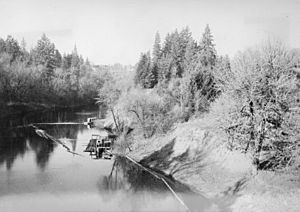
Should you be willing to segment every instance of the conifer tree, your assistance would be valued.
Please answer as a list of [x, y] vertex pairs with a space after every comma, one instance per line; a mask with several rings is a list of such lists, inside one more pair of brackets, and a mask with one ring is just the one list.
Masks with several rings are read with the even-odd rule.
[[53, 71], [55, 68], [56, 63], [55, 54], [55, 46], [45, 34], [44, 33], [39, 41], [38, 39], [37, 45], [33, 50], [32, 55], [33, 53], [33, 59], [35, 63], [36, 64], [45, 66], [46, 70], [45, 75], [46, 73], [46, 78], [49, 80], [53, 75]]
[[155, 41], [154, 43], [152, 57], [153, 63], [157, 63], [158, 61], [161, 57], [161, 41], [159, 33], [157, 32], [155, 36]]
[[57, 50], [55, 50], [55, 67], [61, 67], [62, 65], [62, 57], [59, 51]]
[[153, 88], [158, 82], [158, 64], [156, 63], [154, 64], [152, 64], [149, 71], [148, 72], [147, 76], [146, 74], [145, 83], [145, 88]]
[[8, 36], [7, 37], [7, 38], [5, 42], [5, 52], [12, 56], [11, 61], [11, 62], [17, 59], [21, 54], [21, 47], [19, 45], [18, 41], [15, 39], [10, 35]]
[[72, 63], [72, 54], [64, 54], [62, 60], [62, 66], [64, 70], [66, 70], [70, 68]]
[[78, 54], [76, 44], [72, 53], [71, 64], [71, 83], [73, 92], [75, 92], [75, 95], [78, 95], [79, 90], [79, 86], [80, 70], [80, 58]]
[[189, 67], [192, 62], [195, 58], [195, 56], [197, 52], [197, 43], [191, 38], [190, 38], [187, 44], [184, 56], [184, 69], [186, 73], [189, 69]]
[[151, 62], [150, 53], [148, 52], [147, 54], [143, 53], [142, 52], [141, 57], [138, 63], [136, 71], [135, 78], [134, 80], [136, 85], [139, 85], [144, 88], [148, 88], [147, 87], [149, 84], [149, 73], [151, 69]]
[[29, 53], [26, 49], [26, 42], [24, 38], [22, 38], [20, 49], [21, 53], [21, 61], [26, 61], [28, 63], [30, 59], [30, 57]]
[[5, 42], [1, 37], [0, 39], [0, 54], [4, 52], [5, 52]]
[[215, 45], [213, 42], [213, 37], [210, 30], [209, 25], [206, 25], [205, 31], [202, 36], [202, 38], [200, 44], [200, 51], [199, 58], [201, 63], [204, 67], [208, 67], [212, 69], [213, 67], [216, 63], [217, 53], [216, 55]]

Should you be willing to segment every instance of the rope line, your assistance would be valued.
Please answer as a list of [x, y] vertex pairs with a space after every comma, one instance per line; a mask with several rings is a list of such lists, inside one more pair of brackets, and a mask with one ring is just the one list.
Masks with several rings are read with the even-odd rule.
[[180, 198], [172, 188], [165, 180], [164, 178], [158, 176], [150, 170], [147, 168], [143, 166], [128, 156], [126, 156], [126, 158], [135, 164], [151, 174], [152, 175], [163, 182], [175, 197], [185, 209], [189, 212], [191, 211], [181, 198]]

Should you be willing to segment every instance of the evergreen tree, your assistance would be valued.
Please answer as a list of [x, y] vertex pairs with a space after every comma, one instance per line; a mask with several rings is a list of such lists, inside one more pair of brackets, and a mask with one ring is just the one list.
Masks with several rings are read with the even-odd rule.
[[189, 67], [193, 60], [195, 60], [195, 56], [197, 53], [197, 43], [191, 38], [190, 38], [186, 47], [186, 50], [184, 56], [184, 69], [186, 73], [189, 69]]
[[145, 88], [153, 88], [158, 82], [158, 70], [159, 72], [158, 64], [156, 63], [154, 64], [150, 67], [150, 71], [149, 69], [147, 76], [146, 74], [145, 83]]
[[64, 54], [62, 60], [62, 66], [64, 70], [66, 70], [70, 68], [71, 68], [72, 60], [72, 54], [66, 54], [68, 55]]
[[167, 54], [171, 53], [172, 38], [171, 34], [168, 33], [166, 36], [162, 49], [162, 56], [166, 56]]
[[26, 42], [24, 38], [23, 38], [21, 42], [21, 48], [20, 46], [21, 54], [21, 61], [27, 61], [25, 62], [29, 63], [30, 57], [29, 53], [26, 49]]
[[10, 56], [11, 54], [11, 62], [17, 59], [21, 54], [21, 49], [19, 45], [18, 41], [11, 36], [9, 36], [11, 35], [7, 36], [7, 38], [5, 42], [5, 52], [9, 54]]
[[158, 71], [159, 69], [158, 76], [158, 81], [160, 82], [167, 83], [171, 79], [173, 62], [173, 57], [172, 59], [171, 54], [165, 54], [167, 55], [163, 55], [158, 64]]
[[59, 51], [56, 49], [55, 52], [55, 67], [57, 68], [62, 66], [62, 57]]
[[189, 110], [191, 114], [197, 111], [203, 112], [207, 110], [209, 106], [210, 102], [214, 100], [218, 93], [218, 90], [216, 86], [216, 82], [214, 74], [214, 70], [216, 62], [216, 52], [214, 47], [212, 35], [210, 31], [209, 26], [207, 25], [203, 34], [199, 47], [191, 41], [189, 42], [185, 56], [189, 62], [186, 62], [189, 76], [190, 80], [190, 85], [188, 86], [190, 95], [189, 102]]
[[33, 59], [35, 64], [37, 65], [41, 65], [45, 66], [45, 70], [46, 78], [48, 81], [53, 75], [53, 71], [55, 67], [56, 63], [55, 53], [55, 46], [45, 34], [44, 33], [39, 41], [38, 39], [37, 45], [33, 50]]
[[88, 58], [86, 58], [85, 63], [85, 65], [90, 66], [91, 64]]
[[147, 77], [147, 81], [146, 86], [149, 88], [153, 88], [158, 82], [158, 76], [160, 71], [159, 68], [159, 62], [161, 59], [162, 49], [161, 51], [161, 46], [160, 42], [161, 42], [159, 33], [157, 32], [155, 36], [155, 38], [152, 55], [152, 62], [151, 69]]
[[230, 59], [229, 59], [228, 55], [224, 55], [226, 56], [221, 56], [217, 58], [216, 65], [216, 66], [213, 70], [213, 74], [215, 78], [216, 82], [216, 85], [219, 91], [225, 91], [226, 88], [228, 83], [234, 76], [231, 69]]
[[210, 30], [209, 25], [206, 25], [205, 31], [202, 36], [202, 38], [200, 44], [200, 50], [199, 57], [200, 61], [203, 66], [208, 67], [212, 69], [216, 62], [217, 55], [216, 52], [213, 42], [213, 37]]
[[142, 53], [136, 69], [135, 79], [134, 80], [136, 85], [140, 85], [141, 87], [146, 88], [149, 86], [149, 81], [151, 81], [149, 78], [149, 73], [151, 69], [151, 61], [150, 54], [149, 52], [147, 53]]
[[72, 88], [75, 93], [75, 95], [78, 95], [79, 90], [79, 86], [80, 70], [80, 58], [78, 54], [76, 44], [72, 53], [71, 64], [71, 80]]
[[182, 72], [182, 70], [180, 66], [180, 59], [181, 61], [180, 54], [181, 53], [180, 46], [180, 39], [179, 34], [177, 30], [175, 30], [175, 32], [171, 34], [171, 52], [170, 52], [172, 60], [171, 65], [171, 75], [174, 77], [181, 76]]
[[188, 27], [185, 27], [179, 34], [177, 39], [173, 42], [176, 42], [177, 51], [176, 58], [174, 58], [176, 66], [176, 71], [175, 76], [180, 78], [182, 77], [185, 70], [185, 59], [187, 48], [189, 44], [190, 40], [192, 40], [191, 33]]
[[170, 34], [168, 33], [165, 39], [164, 46], [163, 44], [161, 58], [159, 61], [158, 68], [159, 71], [158, 76], [158, 81], [166, 83], [171, 79], [172, 75], [173, 72], [175, 76], [177, 72], [176, 65], [176, 61], [178, 54], [179, 50], [177, 42], [178, 40], [178, 35], [177, 29], [174, 33]]
[[158, 61], [161, 57], [162, 49], [161, 51], [161, 46], [160, 42], [161, 42], [159, 33], [157, 32], [155, 36], [155, 40], [153, 48], [152, 59], [153, 59], [153, 63], [157, 63]]
[[26, 42], [24, 38], [22, 38], [21, 45], [21, 51], [24, 52], [26, 51]]
[[4, 52], [5, 52], [5, 42], [1, 37], [0, 39], [0, 54]]
[[192, 39], [191, 34], [188, 27], [186, 27], [180, 32], [179, 33], [176, 29], [173, 33], [167, 35], [162, 50], [162, 55], [159, 66], [162, 69], [159, 69], [159, 79], [163, 77], [168, 80], [170, 80], [170, 77], [177, 78], [177, 77], [181, 78], [182, 77], [185, 70], [185, 53], [190, 40]]
[[76, 45], [75, 44], [74, 49], [72, 53], [71, 66], [72, 67], [78, 67], [80, 64], [80, 59], [78, 54]]

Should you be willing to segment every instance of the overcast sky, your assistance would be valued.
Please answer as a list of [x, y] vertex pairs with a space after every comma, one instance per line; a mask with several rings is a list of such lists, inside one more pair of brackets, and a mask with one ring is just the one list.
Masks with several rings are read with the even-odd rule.
[[141, 53], [152, 49], [155, 33], [159, 31], [163, 40], [167, 32], [189, 26], [195, 39], [200, 40], [206, 24], [209, 24], [214, 37], [218, 54], [228, 54], [232, 56], [238, 51], [257, 44], [267, 39], [280, 39], [290, 46], [300, 48], [300, 0], [223, 0], [105, 0], [0, 0], [0, 37], [5, 38], [8, 34], [12, 35], [20, 41], [24, 37], [27, 43], [27, 49], [33, 47], [44, 31], [61, 52], [71, 52], [75, 43], [80, 54], [97, 64], [110, 64], [118, 62], [125, 64], [135, 64]]

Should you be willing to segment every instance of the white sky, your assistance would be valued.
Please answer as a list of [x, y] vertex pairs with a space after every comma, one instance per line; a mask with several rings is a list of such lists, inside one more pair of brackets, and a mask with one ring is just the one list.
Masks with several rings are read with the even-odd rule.
[[27, 49], [33, 47], [44, 31], [61, 52], [71, 52], [74, 47], [75, 43], [80, 54], [97, 64], [110, 64], [118, 62], [125, 64], [136, 64], [141, 53], [152, 49], [155, 33], [159, 31], [163, 40], [164, 36], [176, 28], [181, 29], [188, 24], [196, 40], [200, 40], [206, 24], [210, 25], [215, 41], [218, 54], [228, 54], [232, 56], [238, 51], [262, 42], [268, 39], [281, 39], [291, 47], [300, 47], [300, 0], [250, 0], [246, 1], [240, 0], [152, 0], [79, 0], [0, 0], [0, 37], [5, 38], [10, 34], [20, 41], [24, 37], [27, 43]]

